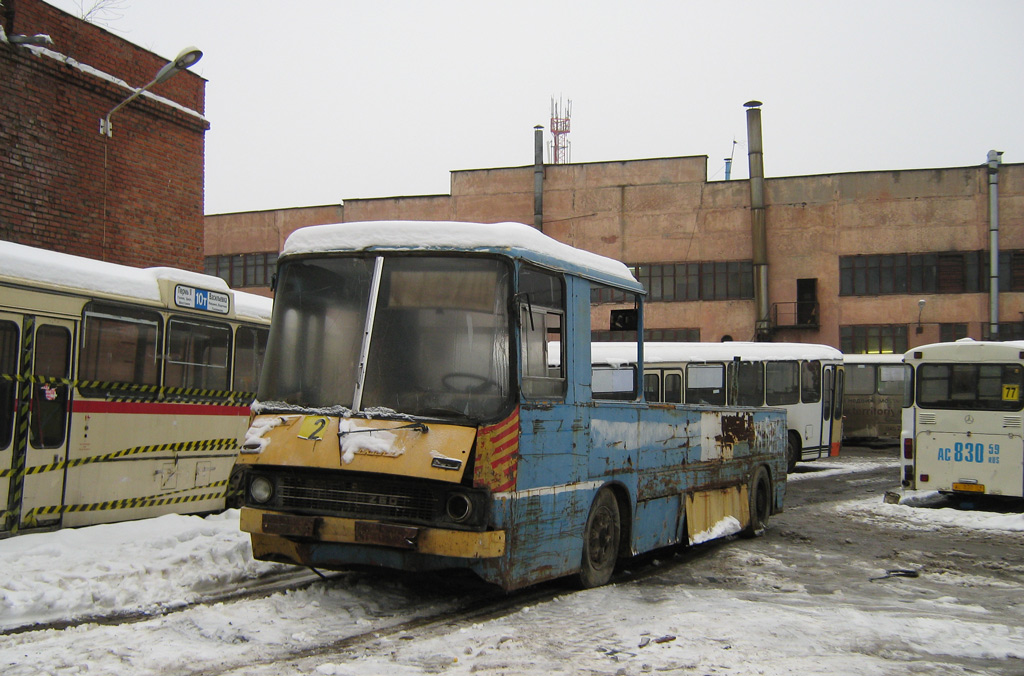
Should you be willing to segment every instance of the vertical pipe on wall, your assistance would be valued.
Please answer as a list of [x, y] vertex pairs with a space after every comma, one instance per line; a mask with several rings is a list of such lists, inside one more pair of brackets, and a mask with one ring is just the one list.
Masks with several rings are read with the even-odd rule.
[[543, 182], [544, 174], [543, 151], [543, 126], [538, 125], [534, 127], [534, 153], [535, 157], [534, 168], [534, 227], [543, 233]]
[[990, 222], [989, 233], [990, 254], [989, 267], [990, 304], [989, 340], [999, 340], [999, 229], [998, 206], [998, 176], [1002, 152], [990, 150], [987, 155], [989, 194], [989, 218]]
[[758, 339], [766, 338], [769, 331], [769, 308], [764, 183], [760, 101], [750, 101], [744, 104], [746, 108], [751, 208], [754, 289], [756, 313], [755, 334]]

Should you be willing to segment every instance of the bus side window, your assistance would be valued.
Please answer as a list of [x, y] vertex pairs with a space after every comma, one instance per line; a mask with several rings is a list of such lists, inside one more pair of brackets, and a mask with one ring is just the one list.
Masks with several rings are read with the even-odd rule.
[[724, 364], [688, 364], [686, 370], [686, 402], [692, 404], [725, 405], [726, 397]]
[[229, 326], [205, 323], [189, 319], [173, 318], [168, 323], [168, 342], [165, 377], [165, 386], [193, 389], [216, 390], [227, 390], [231, 332]]
[[265, 329], [258, 329], [246, 326], [239, 326], [236, 332], [235, 345], [234, 374], [232, 388], [236, 392], [255, 392], [258, 386], [266, 349], [269, 332]]
[[665, 373], [665, 401], [669, 403], [682, 403], [683, 399], [682, 392], [682, 377], [681, 373]]
[[805, 403], [815, 403], [821, 401], [821, 362], [817, 360], [801, 361], [801, 401]]
[[645, 372], [644, 377], [644, 397], [647, 402], [659, 402], [663, 401], [660, 390], [660, 384], [661, 378], [659, 372]]
[[10, 444], [13, 436], [16, 393], [17, 386], [13, 376], [17, 375], [19, 336], [18, 326], [14, 322], [6, 321], [0, 321], [0, 376], [11, 376], [12, 379], [0, 378], [0, 449], [6, 449]]
[[733, 390], [732, 405], [757, 407], [764, 405], [764, 367], [762, 362], [747, 362], [733, 361], [729, 365], [731, 384]]
[[799, 364], [794, 361], [768, 361], [766, 365], [766, 403], [770, 406], [788, 405], [798, 403], [800, 398], [799, 373]]
[[155, 386], [159, 384], [157, 350], [160, 334], [161, 319], [159, 314], [136, 309], [90, 303], [84, 314], [84, 334], [80, 356], [79, 378], [84, 381], [99, 381], [94, 384], [80, 386], [79, 390], [85, 397], [103, 396], [107, 389], [104, 383], [128, 383], [138, 385]]
[[522, 394], [527, 397], [564, 397], [566, 387], [565, 360], [561, 351], [565, 345], [564, 332], [565, 297], [562, 280], [559, 276], [524, 266], [519, 275], [520, 330], [522, 345]]

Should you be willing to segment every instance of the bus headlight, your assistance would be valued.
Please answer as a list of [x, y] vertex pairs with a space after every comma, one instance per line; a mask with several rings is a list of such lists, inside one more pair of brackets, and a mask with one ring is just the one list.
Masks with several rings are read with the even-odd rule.
[[250, 496], [254, 502], [262, 504], [268, 502], [272, 497], [274, 492], [273, 485], [270, 480], [265, 477], [259, 476], [253, 479], [249, 487], [249, 492]]
[[453, 493], [448, 496], [446, 503], [446, 509], [447, 515], [453, 522], [460, 523], [466, 521], [473, 513], [473, 504], [469, 497], [461, 493]]

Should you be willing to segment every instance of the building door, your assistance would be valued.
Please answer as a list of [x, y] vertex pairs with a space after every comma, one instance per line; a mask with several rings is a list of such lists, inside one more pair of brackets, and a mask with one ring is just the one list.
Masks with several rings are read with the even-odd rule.
[[819, 326], [818, 306], [817, 295], [817, 278], [797, 279], [797, 324], [801, 326]]

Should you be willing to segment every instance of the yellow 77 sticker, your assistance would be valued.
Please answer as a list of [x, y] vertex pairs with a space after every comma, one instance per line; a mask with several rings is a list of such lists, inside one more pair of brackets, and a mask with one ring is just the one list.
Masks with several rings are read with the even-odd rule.
[[1020, 397], [1020, 386], [1016, 384], [1004, 384], [1002, 388], [1002, 399], [1005, 401], [1018, 401]]

